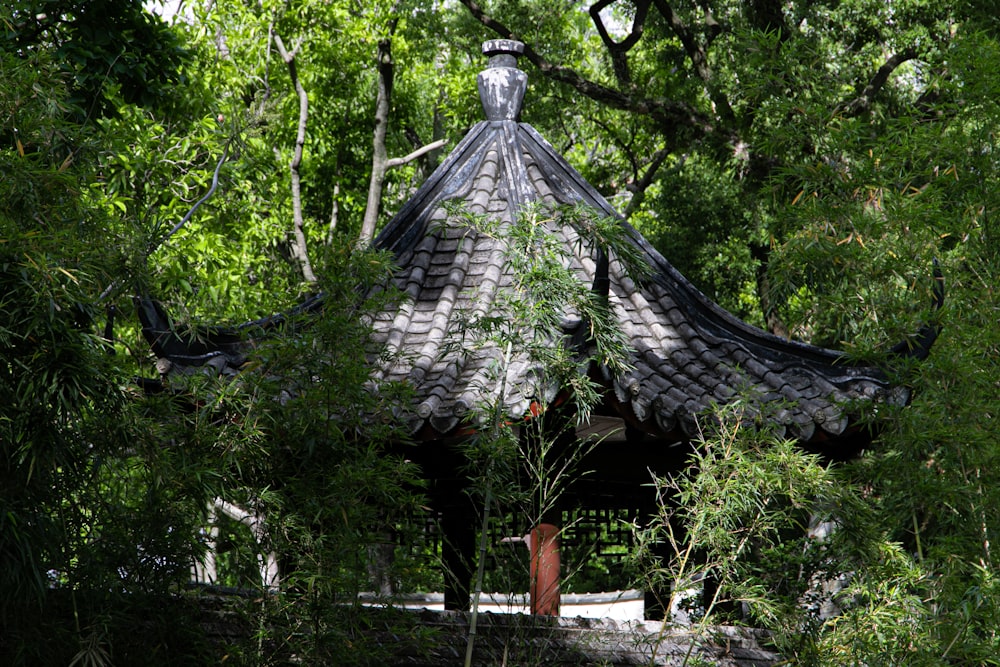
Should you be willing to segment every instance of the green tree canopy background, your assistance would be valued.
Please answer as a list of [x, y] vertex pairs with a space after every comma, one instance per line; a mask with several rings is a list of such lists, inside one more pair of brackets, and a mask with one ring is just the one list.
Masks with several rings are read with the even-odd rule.
[[[319, 288], [347, 299], [383, 260], [353, 249], [368, 200], [379, 84], [391, 83], [384, 147], [389, 157], [404, 157], [442, 138], [453, 145], [480, 116], [474, 83], [484, 38], [514, 37], [525, 42], [530, 86], [524, 115], [674, 264], [712, 298], [749, 321], [774, 332], [871, 358], [930, 320], [944, 327], [932, 355], [899, 378], [915, 391], [909, 407], [877, 415], [881, 435], [861, 459], [835, 469], [835, 483], [863, 496], [872, 538], [897, 547], [916, 606], [894, 608], [893, 623], [918, 618], [920, 651], [853, 655], [866, 664], [892, 664], [903, 655], [932, 664], [983, 664], [998, 655], [996, 629], [997, 450], [997, 133], [1000, 128], [1000, 20], [990, 2], [911, 0], [700, 2], [649, 0], [552, 3], [539, 0], [401, 0], [354, 5], [320, 0], [191, 3], [168, 25], [137, 2], [38, 1], [10, 3], [0, 11], [0, 285], [0, 447], [3, 451], [0, 521], [3, 593], [4, 651], [27, 665], [40, 656], [100, 655], [122, 645], [141, 612], [123, 601], [177, 589], [202, 545], [196, 538], [206, 503], [219, 495], [269, 507], [292, 548], [312, 540], [297, 567], [304, 580], [323, 570], [330, 591], [364, 577], [365, 541], [384, 527], [386, 507], [412, 504], [407, 465], [356, 445], [360, 423], [331, 434], [309, 415], [332, 415], [365, 400], [359, 354], [334, 356], [321, 393], [309, 394], [297, 416], [236, 387], [194, 382], [180, 391], [198, 407], [183, 413], [173, 401], [141, 396], [133, 378], [157, 375], [131, 314], [133, 294], [153, 294], [188, 322], [239, 322], [286, 309]], [[380, 197], [380, 223], [404, 202], [448, 149], [434, 148], [389, 170]], [[320, 331], [292, 337], [290, 359], [321, 349], [363, 350], [365, 331], [349, 318], [334, 317]], [[323, 479], [333, 469], [365, 499], [349, 534], [316, 538], [348, 504]], [[73, 592], [76, 624], [49, 634], [43, 601], [53, 589]], [[319, 284], [304, 280], [295, 237], [297, 214]], [[948, 282], [945, 308], [931, 312], [934, 259]], [[331, 574], [327, 558], [347, 549], [358, 569]], [[870, 595], [895, 582], [899, 568], [871, 575]], [[279, 52], [276, 36], [294, 55], [294, 74]], [[811, 630], [819, 642], [838, 628], [822, 623]], [[301, 181], [301, 202], [293, 202], [292, 171]], [[115, 665], [130, 660], [119, 647]]]

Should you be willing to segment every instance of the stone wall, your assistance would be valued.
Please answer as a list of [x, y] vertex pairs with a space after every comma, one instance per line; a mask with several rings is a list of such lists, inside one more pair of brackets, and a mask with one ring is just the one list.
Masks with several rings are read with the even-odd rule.
[[[502, 665], [560, 667], [585, 667], [713, 665], [719, 667], [766, 667], [780, 663], [780, 656], [765, 647], [766, 635], [757, 630], [727, 626], [712, 628], [699, 636], [688, 628], [672, 627], [653, 621], [616, 621], [604, 619], [535, 617], [529, 615], [481, 613], [478, 618], [473, 665], [490, 667]], [[389, 655], [379, 659], [386, 667], [452, 667], [463, 664], [470, 624], [470, 613], [426, 610], [388, 610], [370, 607], [345, 607], [345, 614], [362, 614], [368, 617], [355, 626], [368, 628], [364, 642]], [[243, 626], [245, 616], [233, 612], [231, 602], [222, 597], [206, 596], [202, 598], [203, 626], [212, 642], [221, 648], [246, 638], [248, 629]]]
[[[473, 664], [478, 665], [544, 665], [548, 667], [617, 666], [635, 665], [678, 666], [685, 664], [714, 665], [721, 667], [763, 667], [777, 664], [781, 657], [761, 646], [762, 633], [748, 629], [731, 627], [715, 627], [699, 639], [687, 629], [669, 628], [658, 622], [619, 622], [598, 619], [533, 617], [525, 615], [488, 613], [479, 615]], [[400, 645], [394, 665], [413, 667], [442, 667], [460, 664], [464, 658], [469, 627], [469, 613], [418, 611], [422, 628], [435, 630], [436, 640], [430, 650], [412, 651]]]

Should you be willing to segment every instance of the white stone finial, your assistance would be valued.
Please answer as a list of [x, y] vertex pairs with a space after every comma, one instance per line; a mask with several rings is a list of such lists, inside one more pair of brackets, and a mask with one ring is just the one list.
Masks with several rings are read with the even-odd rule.
[[527, 75], [516, 67], [517, 56], [524, 52], [524, 44], [515, 40], [497, 39], [484, 42], [482, 52], [490, 58], [488, 68], [478, 75], [478, 86], [483, 107], [487, 120], [494, 121], [517, 121], [520, 115], [527, 83]]

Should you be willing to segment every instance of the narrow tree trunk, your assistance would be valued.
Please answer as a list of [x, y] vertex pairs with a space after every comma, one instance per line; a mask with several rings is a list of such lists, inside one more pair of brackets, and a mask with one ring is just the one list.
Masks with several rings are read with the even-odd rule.
[[339, 205], [338, 200], [340, 192], [339, 183], [335, 183], [333, 189], [332, 197], [331, 212], [327, 234], [326, 241], [328, 245], [332, 243], [338, 222], [339, 214]]
[[379, 41], [378, 52], [378, 86], [375, 115], [374, 119], [375, 123], [373, 146], [372, 168], [366, 208], [358, 244], [365, 247], [371, 243], [377, 222], [385, 174], [388, 168], [388, 160], [386, 146], [386, 137], [393, 80], [393, 63], [391, 53], [391, 40], [387, 38]]
[[299, 115], [297, 133], [293, 157], [289, 167], [291, 180], [294, 234], [292, 253], [299, 263], [304, 279], [308, 282], [315, 282], [316, 278], [309, 259], [307, 242], [304, 230], [304, 221], [302, 212], [301, 191], [299, 168], [302, 158], [308, 115], [308, 97], [297, 75], [295, 60], [300, 45], [297, 45], [290, 53], [285, 47], [280, 35], [274, 33], [273, 40], [289, 70], [289, 74], [299, 99]]
[[[378, 84], [374, 123], [372, 168], [365, 213], [359, 238], [359, 247], [369, 246], [374, 236], [379, 214], [384, 181], [387, 171], [394, 167], [400, 166], [440, 148], [447, 143], [443, 138], [417, 149], [404, 157], [389, 159], [386, 144], [387, 131], [393, 86], [394, 68], [391, 51], [391, 40], [398, 22], [396, 18], [389, 23], [388, 36], [379, 42], [377, 55], [378, 69]], [[399, 9], [401, 3], [397, 2], [391, 10], [394, 15]]]

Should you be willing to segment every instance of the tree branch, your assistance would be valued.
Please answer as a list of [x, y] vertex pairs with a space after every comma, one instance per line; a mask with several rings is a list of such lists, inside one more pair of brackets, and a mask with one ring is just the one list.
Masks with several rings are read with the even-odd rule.
[[[252, 513], [234, 504], [216, 497], [210, 505], [211, 509], [221, 513], [231, 519], [248, 527], [258, 546], [261, 550], [265, 549], [268, 542], [268, 537], [264, 517], [258, 513]], [[274, 590], [280, 582], [280, 576], [276, 553], [270, 550], [265, 553], [257, 554], [258, 566], [263, 586]]]
[[[714, 75], [708, 60], [707, 46], [699, 43], [694, 32], [688, 27], [680, 16], [666, 0], [652, 0], [657, 9], [669, 23], [673, 31], [681, 42], [686, 53], [691, 62], [695, 72], [704, 84], [717, 111], [722, 118], [728, 121], [735, 121], [735, 115], [727, 98], [720, 92], [715, 84]], [[711, 39], [714, 39], [713, 31], [718, 32], [720, 28], [706, 9], [705, 18]]]
[[294, 153], [289, 167], [291, 179], [294, 233], [293, 254], [299, 262], [304, 279], [308, 282], [317, 282], [309, 259], [307, 243], [304, 231], [304, 220], [302, 212], [301, 187], [299, 168], [302, 158], [308, 115], [308, 97], [297, 75], [295, 59], [301, 44], [300, 40], [290, 52], [286, 48], [279, 34], [274, 31], [273, 41], [289, 70], [290, 77], [299, 100], [299, 118]]
[[[378, 43], [378, 87], [376, 103], [372, 166], [367, 203], [359, 239], [359, 246], [367, 246], [373, 239], [379, 213], [384, 180], [388, 169], [404, 164], [444, 145], [447, 141], [442, 139], [426, 145], [401, 158], [388, 159], [386, 147], [386, 137], [389, 119], [390, 103], [393, 88], [394, 66], [391, 51], [391, 41], [398, 24], [398, 19], [394, 18], [389, 22], [388, 36]], [[397, 0], [392, 13], [397, 13], [401, 3]]]
[[891, 55], [877, 71], [858, 97], [841, 105], [841, 112], [848, 116], [856, 116], [866, 112], [870, 107], [875, 98], [884, 87], [890, 77], [896, 69], [904, 63], [915, 58], [917, 54], [915, 49], [909, 48], [901, 52]]
[[206, 194], [197, 201], [174, 227], [168, 232], [156, 243], [148, 249], [146, 256], [148, 257], [186, 225], [198, 208], [208, 199], [213, 195], [216, 190], [218, 185], [221, 168], [228, 156], [229, 147], [232, 140], [231, 138], [224, 146], [223, 152], [215, 167], [212, 178], [210, 187]]
[[423, 146], [403, 157], [388, 159], [385, 165], [387, 169], [401, 166], [409, 162], [418, 158], [427, 153], [442, 147], [448, 143], [446, 139], [440, 139], [429, 144]]
[[588, 9], [592, 20], [606, 48], [611, 56], [613, 69], [620, 86], [629, 86], [632, 82], [628, 66], [627, 54], [641, 38], [649, 8], [650, 0], [635, 0], [636, 12], [629, 35], [622, 42], [617, 42], [609, 35], [600, 12], [616, 0], [600, 0]]
[[[201, 198], [194, 203], [181, 219], [163, 237], [149, 244], [145, 253], [147, 259], [161, 247], [165, 244], [189, 222], [193, 215], [202, 204], [214, 195], [219, 183], [220, 170], [228, 157], [229, 148], [234, 138], [230, 138], [224, 145], [223, 151], [215, 167], [209, 189]], [[102, 301], [121, 285], [122, 280], [116, 279], [109, 284], [97, 297], [97, 302]]]
[[[648, 167], [642, 177], [634, 182], [627, 185], [626, 189], [632, 191], [633, 195], [623, 211], [623, 216], [627, 221], [631, 216], [641, 205], [644, 200], [646, 191], [653, 182], [660, 167], [670, 154], [669, 150], [663, 148], [656, 152], [650, 162]], [[685, 158], [682, 157], [682, 165]]]
[[388, 165], [387, 151], [385, 145], [393, 81], [393, 63], [391, 53], [391, 38], [380, 40], [378, 47], [378, 86], [374, 124], [372, 169], [366, 208], [359, 237], [359, 245], [367, 246], [373, 238], [378, 216], [384, 180]]
[[340, 192], [340, 187], [338, 182], [335, 182], [333, 188], [330, 219], [326, 239], [327, 245], [331, 244], [336, 230], [339, 214], [339, 205], [338, 200]]

